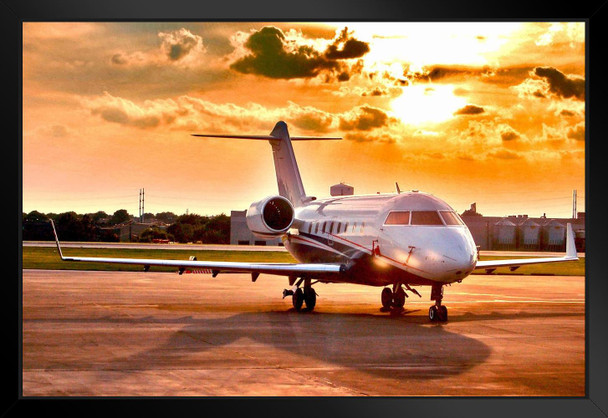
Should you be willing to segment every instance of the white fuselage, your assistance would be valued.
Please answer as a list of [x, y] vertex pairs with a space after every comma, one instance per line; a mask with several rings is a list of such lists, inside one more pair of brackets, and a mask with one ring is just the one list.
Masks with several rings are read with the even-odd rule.
[[348, 265], [352, 283], [383, 285], [398, 283], [419, 285], [437, 283], [449, 283], [461, 280], [472, 272], [477, 262], [477, 249], [469, 230], [452, 208], [440, 199], [425, 193], [413, 191], [399, 194], [390, 194], [359, 196], [344, 196], [312, 201], [296, 208], [294, 224], [283, 240], [286, 247], [299, 262], [343, 262]]

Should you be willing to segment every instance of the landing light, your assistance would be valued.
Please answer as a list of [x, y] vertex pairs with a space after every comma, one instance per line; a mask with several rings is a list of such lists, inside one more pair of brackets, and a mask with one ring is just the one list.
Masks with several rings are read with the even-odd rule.
[[386, 268], [389, 267], [389, 264], [380, 258], [378, 257], [374, 257], [373, 261], [375, 265], [382, 268]]

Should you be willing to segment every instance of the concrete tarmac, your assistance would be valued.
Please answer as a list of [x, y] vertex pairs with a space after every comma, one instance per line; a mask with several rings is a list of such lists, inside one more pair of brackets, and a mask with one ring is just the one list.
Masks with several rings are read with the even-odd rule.
[[380, 308], [380, 288], [343, 284], [316, 284], [317, 306], [313, 312], [295, 312], [289, 297], [281, 300], [281, 292], [287, 285], [287, 278], [263, 275], [253, 284], [249, 275], [227, 274], [216, 277], [200, 274], [23, 270], [23, 396], [432, 396], [585, 396], [585, 330], [584, 277], [475, 275], [444, 289], [444, 303], [449, 309], [448, 323], [429, 323], [428, 315], [430, 288], [419, 287], [422, 298], [410, 295], [402, 312], [383, 312]]

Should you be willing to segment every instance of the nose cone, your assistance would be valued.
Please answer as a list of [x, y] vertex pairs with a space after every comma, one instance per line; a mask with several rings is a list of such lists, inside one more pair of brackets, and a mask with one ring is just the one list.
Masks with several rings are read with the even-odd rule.
[[442, 271], [438, 279], [445, 281], [453, 281], [462, 279], [472, 272], [477, 262], [477, 252], [475, 244], [469, 231], [465, 228], [453, 228], [445, 242], [441, 247], [443, 251], [441, 252], [442, 260]]

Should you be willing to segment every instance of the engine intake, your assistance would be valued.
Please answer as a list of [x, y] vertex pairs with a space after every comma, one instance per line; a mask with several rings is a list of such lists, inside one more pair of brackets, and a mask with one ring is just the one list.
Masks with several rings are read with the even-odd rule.
[[251, 204], [246, 214], [246, 219], [247, 225], [253, 234], [259, 237], [266, 238], [270, 238], [275, 237], [284, 233], [290, 228], [294, 220], [294, 210], [293, 206], [289, 200], [281, 196], [271, 196], [259, 201]]

